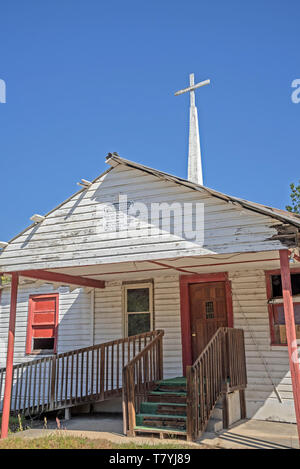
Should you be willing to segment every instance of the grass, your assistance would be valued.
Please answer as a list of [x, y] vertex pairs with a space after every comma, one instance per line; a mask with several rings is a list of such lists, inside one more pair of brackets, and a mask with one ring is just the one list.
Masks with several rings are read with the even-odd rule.
[[[51, 435], [49, 436], [31, 439], [27, 438], [8, 438], [0, 442], [0, 449], [162, 449], [166, 450], [177, 449], [194, 449], [186, 444], [177, 442], [171, 443], [144, 444], [134, 443], [115, 444], [103, 439], [93, 440], [81, 437]], [[205, 449], [207, 447], [202, 446], [198, 448]]]
[[[14, 416], [10, 416], [9, 419], [9, 433], [13, 433], [24, 430], [26, 428], [28, 428], [25, 421], [24, 416], [20, 416], [16, 417]], [[1, 429], [2, 418], [1, 414], [0, 417], [0, 427]]]

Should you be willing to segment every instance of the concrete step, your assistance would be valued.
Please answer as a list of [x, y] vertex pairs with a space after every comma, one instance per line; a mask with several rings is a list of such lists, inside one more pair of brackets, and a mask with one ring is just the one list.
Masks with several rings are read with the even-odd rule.
[[216, 432], [220, 432], [223, 428], [223, 421], [219, 419], [214, 419], [216, 418], [211, 417], [208, 422], [205, 432], [211, 432], [215, 433]]
[[223, 411], [222, 407], [216, 406], [215, 407], [212, 412], [211, 415], [211, 417], [217, 420], [222, 420], [223, 418]]

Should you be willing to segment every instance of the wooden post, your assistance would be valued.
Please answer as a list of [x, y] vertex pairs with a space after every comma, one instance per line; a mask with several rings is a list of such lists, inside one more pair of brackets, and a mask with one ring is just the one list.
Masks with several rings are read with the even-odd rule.
[[125, 368], [123, 368], [122, 379], [122, 401], [123, 421], [123, 432], [125, 436], [127, 435], [128, 427], [128, 407], [127, 388], [127, 381], [126, 377], [127, 374]]
[[127, 372], [126, 378], [127, 390], [127, 396], [128, 402], [127, 400], [128, 416], [128, 425], [127, 436], [131, 436], [131, 437], [135, 436], [135, 433], [134, 428], [136, 424], [135, 401], [135, 387], [134, 372], [133, 367], [128, 367]]
[[281, 275], [283, 299], [284, 310], [286, 330], [287, 341], [292, 384], [297, 425], [299, 441], [300, 441], [300, 375], [299, 362], [297, 348], [296, 332], [292, 294], [289, 260], [289, 255], [287, 250], [280, 250], [280, 261]]
[[222, 409], [222, 413], [223, 427], [224, 429], [228, 429], [229, 425], [229, 409], [228, 398], [228, 394], [229, 393], [225, 392], [222, 399], [223, 400]]
[[195, 385], [194, 381], [195, 379], [194, 372], [191, 366], [186, 366], [186, 375], [187, 383], [186, 381], [187, 395], [187, 441], [193, 441], [195, 438], [195, 425], [196, 417], [195, 413], [199, 411], [195, 407], [196, 400], [195, 391]]
[[51, 377], [50, 392], [50, 409], [53, 410], [54, 408], [55, 397], [56, 381], [56, 356], [52, 357]]
[[240, 417], [242, 420], [246, 419], [246, 404], [245, 393], [245, 389], [241, 389], [239, 390], [240, 408]]
[[159, 380], [163, 379], [163, 342], [162, 338], [160, 338], [159, 343]]
[[2, 439], [7, 437], [8, 433], [10, 411], [11, 401], [11, 395], [13, 376], [13, 366], [14, 348], [15, 332], [16, 314], [17, 304], [18, 282], [18, 273], [12, 273], [11, 290], [10, 315], [9, 325], [8, 340], [7, 352], [6, 369], [5, 385], [2, 417], [1, 436]]

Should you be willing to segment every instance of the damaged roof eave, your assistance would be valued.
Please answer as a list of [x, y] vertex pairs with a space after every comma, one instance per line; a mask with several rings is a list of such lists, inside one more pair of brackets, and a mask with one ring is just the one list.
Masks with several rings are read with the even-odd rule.
[[264, 215], [270, 216], [284, 223], [288, 223], [300, 229], [300, 215], [297, 221], [298, 215], [289, 215], [289, 212], [279, 213], [281, 210], [266, 206], [222, 193], [201, 185], [194, 183], [182, 178], [165, 173], [129, 160], [122, 158], [116, 154], [111, 154], [107, 157], [106, 161], [110, 166], [114, 167], [120, 164], [149, 173], [163, 180], [168, 180], [198, 191], [204, 191], [211, 195], [219, 198], [225, 201], [238, 204], [245, 208]]

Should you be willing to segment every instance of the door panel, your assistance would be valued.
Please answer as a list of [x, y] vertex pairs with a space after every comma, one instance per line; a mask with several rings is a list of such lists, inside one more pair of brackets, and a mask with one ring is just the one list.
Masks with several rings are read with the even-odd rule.
[[219, 327], [227, 327], [228, 323], [227, 318], [226, 297], [225, 282], [212, 282], [208, 283], [195, 283], [189, 285], [190, 317], [191, 321], [192, 349], [193, 362], [197, 358]]

